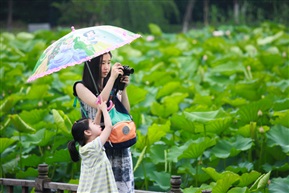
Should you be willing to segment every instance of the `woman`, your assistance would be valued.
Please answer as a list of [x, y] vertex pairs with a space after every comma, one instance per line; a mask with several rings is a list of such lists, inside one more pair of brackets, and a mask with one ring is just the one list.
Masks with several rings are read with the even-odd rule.
[[[82, 81], [76, 82], [74, 86], [74, 94], [80, 99], [82, 108], [82, 114], [86, 117], [92, 119], [95, 115], [97, 111], [97, 96], [100, 95], [104, 101], [109, 101], [110, 94], [114, 90], [113, 87], [116, 79], [121, 76], [120, 81], [125, 84], [125, 86], [122, 92], [118, 94], [120, 100], [129, 113], [130, 109], [130, 106], [127, 93], [126, 91], [126, 87], [129, 83], [129, 76], [123, 76], [123, 67], [120, 63], [116, 63], [111, 68], [111, 52], [106, 53], [87, 62], [84, 66]], [[113, 149], [106, 149], [107, 156], [110, 161], [118, 189], [119, 193], [129, 193], [134, 192], [134, 180], [132, 164], [132, 160], [131, 153], [129, 148], [115, 150]]]

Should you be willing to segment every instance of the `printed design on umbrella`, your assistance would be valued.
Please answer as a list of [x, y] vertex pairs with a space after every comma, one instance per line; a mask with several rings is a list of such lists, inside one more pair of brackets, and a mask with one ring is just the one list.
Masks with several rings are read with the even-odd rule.
[[[103, 50], [109, 49], [114, 44], [124, 41], [113, 34], [107, 32], [99, 29], [98, 31], [92, 30], [86, 32], [81, 36], [76, 37], [72, 36], [63, 39], [55, 46], [54, 50], [50, 55], [48, 59], [49, 60], [48, 65], [48, 70], [54, 69], [60, 67], [64, 65], [68, 65], [76, 63], [85, 59], [89, 56], [93, 56], [94, 53], [97, 53]], [[98, 41], [100, 39], [103, 41]], [[70, 32], [73, 33], [75, 32]]]
[[[71, 64], [76, 63], [81, 60], [86, 58], [89, 56], [86, 52], [87, 50], [88, 54], [90, 50], [87, 49], [86, 46], [81, 46], [84, 48], [82, 49], [75, 48], [75, 45], [80, 44], [83, 42], [81, 41], [78, 42], [79, 38], [75, 38], [75, 39], [71, 36], [66, 39], [62, 39], [64, 40], [55, 48], [53, 53], [51, 54], [49, 58], [48, 69], [49, 70], [60, 67], [60, 66], [67, 65]], [[93, 51], [90, 52], [93, 53]]]
[[[87, 46], [88, 45], [93, 48], [94, 52], [95, 53], [108, 49], [112, 46], [113, 46], [113, 42], [112, 42], [108, 40], [110, 39], [106, 38], [94, 30], [90, 30], [86, 32], [85, 32], [81, 38], [83, 38], [84, 44], [85, 42]], [[93, 55], [92, 53], [91, 55]], [[101, 40], [103, 41], [100, 41]]]
[[89, 60], [102, 54], [113, 50], [131, 42], [132, 41], [142, 36], [135, 34], [131, 32], [121, 28], [112, 26], [96, 26], [76, 30], [72, 27], [73, 31], [64, 36], [56, 41], [47, 48], [40, 57], [33, 71], [32, 76], [28, 80], [28, 82], [32, 81], [36, 79], [60, 70], [67, 67], [82, 63]]
[[53, 44], [47, 48], [40, 57], [35, 67], [34, 68], [34, 73], [32, 74], [38, 74], [43, 72], [47, 70], [47, 65], [42, 65], [40, 64], [47, 63], [48, 63], [48, 57], [53, 51]]
[[127, 37], [125, 32], [122, 33], [122, 36], [118, 36], [118, 34], [112, 32], [114, 32], [114, 30], [111, 30], [111, 32], [105, 31], [105, 30], [100, 28], [97, 30], [90, 30], [86, 32], [83, 34], [82, 38], [85, 37], [83, 41], [88, 45], [92, 45], [94, 49], [95, 53], [101, 52], [101, 51], [105, 50], [109, 50], [113, 48], [113, 45], [116, 45], [121, 43], [124, 41], [128, 40], [130, 39], [125, 37]]

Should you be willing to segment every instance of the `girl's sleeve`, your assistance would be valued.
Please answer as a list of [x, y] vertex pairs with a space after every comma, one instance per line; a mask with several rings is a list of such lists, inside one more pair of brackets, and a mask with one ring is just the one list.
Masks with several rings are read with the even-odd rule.
[[95, 142], [93, 142], [96, 149], [100, 149], [105, 150], [105, 149], [102, 144], [99, 136], [93, 141]]

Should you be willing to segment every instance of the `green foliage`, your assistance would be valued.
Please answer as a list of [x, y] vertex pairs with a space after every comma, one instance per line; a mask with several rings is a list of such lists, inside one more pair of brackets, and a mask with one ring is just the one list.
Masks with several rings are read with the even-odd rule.
[[54, 2], [53, 5], [55, 7], [60, 11], [61, 16], [59, 20], [59, 24], [64, 24], [73, 23], [73, 25], [82, 26], [91, 26], [99, 24], [103, 24], [120, 26], [129, 29], [133, 28], [133, 29], [138, 31], [147, 32], [149, 23], [156, 23], [159, 25], [167, 26], [169, 24], [169, 20], [172, 18], [177, 21], [180, 21], [179, 11], [176, 5], [173, 0], [159, 1], [150, 0], [142, 1], [134, 2], [136, 1], [122, 1], [108, 0], [104, 1], [94, 0], [89, 1], [85, 0], [70, 0], [72, 1], [58, 2]]
[[269, 191], [272, 193], [285, 193], [289, 191], [289, 177], [285, 178], [278, 178], [272, 179], [271, 183], [269, 187]]
[[[283, 152], [285, 152], [288, 156], [289, 152], [289, 140], [288, 142], [289, 134], [289, 129], [280, 125], [275, 125], [277, 126], [273, 126], [267, 134], [267, 136], [268, 142], [267, 142], [269, 147], [278, 146], [280, 146], [281, 147]], [[289, 117], [287, 117], [287, 123], [289, 119], [288, 119]]]
[[[113, 62], [117, 61], [135, 68], [135, 73], [131, 75], [131, 85], [127, 88], [131, 105], [131, 113], [137, 126], [137, 143], [131, 148], [134, 164], [136, 189], [144, 189], [160, 191], [167, 191], [170, 187], [169, 180], [171, 175], [181, 175], [183, 192], [199, 192], [208, 189], [214, 192], [240, 193], [259, 192], [288, 192], [289, 150], [288, 137], [289, 125], [288, 118], [289, 106], [288, 57], [289, 35], [284, 26], [268, 23], [252, 28], [241, 26], [223, 26], [224, 33], [220, 36], [214, 36], [214, 27], [197, 30], [193, 30], [185, 34], [164, 34], [161, 28], [154, 24], [149, 25], [152, 34], [143, 34], [143, 37], [126, 46], [113, 51]], [[26, 82], [43, 50], [55, 40], [66, 34], [69, 30], [62, 30], [54, 32], [44, 31], [31, 34], [23, 33], [16, 34], [4, 33], [0, 36], [1, 44], [1, 106], [1, 144], [0, 148], [1, 158], [1, 177], [26, 178], [33, 178], [37, 176], [36, 168], [38, 164], [49, 163], [49, 176], [53, 181], [72, 182], [77, 183], [80, 167], [79, 163], [72, 163], [67, 150], [67, 142], [72, 139], [70, 131], [73, 122], [81, 117], [79, 105], [73, 107], [74, 97], [72, 93], [72, 86], [74, 82], [81, 79], [82, 65], [77, 65], [38, 79], [30, 83]]]

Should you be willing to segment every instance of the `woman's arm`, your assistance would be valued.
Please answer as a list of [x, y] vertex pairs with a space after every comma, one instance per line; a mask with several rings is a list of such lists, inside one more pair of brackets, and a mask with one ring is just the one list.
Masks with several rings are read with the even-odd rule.
[[[85, 103], [90, 106], [94, 108], [97, 108], [97, 103], [96, 105], [97, 100], [97, 96], [96, 96], [82, 83], [77, 83], [75, 87], [76, 92], [78, 97]], [[111, 76], [110, 77], [106, 85], [103, 89], [101, 93], [99, 95], [104, 99], [102, 100], [108, 101], [109, 99], [110, 93], [113, 87], [115, 81], [118, 76], [122, 71], [120, 68], [121, 64], [117, 63], [112, 68]]]
[[104, 100], [108, 101], [110, 96], [111, 91], [113, 88], [113, 87], [115, 80], [113, 77], [110, 77], [108, 81], [100, 94], [100, 95], [103, 99]]
[[119, 97], [121, 97], [121, 101], [124, 106], [129, 113], [130, 111], [130, 105], [128, 97], [126, 90], [126, 87], [122, 92], [121, 96]]
[[127, 92], [126, 89], [126, 88], [129, 84], [130, 81], [129, 76], [123, 76], [122, 80], [120, 81], [125, 84], [124, 90], [122, 91], [120, 96], [120, 100], [128, 112], [130, 112], [130, 105]]
[[86, 87], [81, 83], [77, 83], [75, 87], [77, 95], [83, 102], [94, 108], [97, 108], [97, 102], [98, 100], [96, 96]]
[[111, 69], [111, 76], [110, 76], [108, 81], [100, 94], [103, 99], [104, 100], [108, 101], [109, 99], [109, 97], [115, 81], [118, 77], [118, 76], [123, 74], [123, 70], [122, 70], [123, 68], [121, 64], [119, 63], [117, 63], [113, 65]]
[[[108, 101], [109, 97], [115, 81], [119, 75], [119, 74], [123, 74], [122, 68], [123, 68], [121, 64], [120, 63], [116, 63], [116, 64], [112, 66], [111, 73], [111, 75], [107, 83], [100, 94], [99, 94], [102, 98], [103, 100]], [[97, 108], [97, 103], [96, 105], [97, 99], [97, 97], [85, 86], [81, 83], [77, 83], [75, 87], [78, 97], [85, 103], [94, 108]]]

